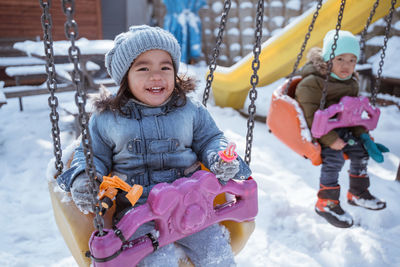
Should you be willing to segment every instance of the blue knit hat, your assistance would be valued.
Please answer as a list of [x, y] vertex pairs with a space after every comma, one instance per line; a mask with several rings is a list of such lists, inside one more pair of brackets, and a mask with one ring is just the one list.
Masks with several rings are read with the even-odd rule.
[[[347, 53], [354, 54], [358, 60], [360, 53], [360, 47], [359, 43], [357, 39], [351, 32], [347, 31], [340, 30], [338, 35], [337, 46], [334, 52], [335, 57], [336, 56]], [[325, 36], [323, 41], [322, 56], [324, 61], [329, 61], [332, 50], [332, 46], [334, 42], [334, 37], [337, 30], [330, 30]]]
[[110, 76], [113, 78], [117, 85], [121, 85], [122, 79], [129, 69], [133, 61], [141, 54], [149, 50], [158, 49], [168, 52], [171, 56], [176, 71], [178, 73], [181, 54], [179, 44], [175, 37], [169, 32], [158, 27], [151, 27], [147, 25], [141, 25], [139, 26], [131, 26], [128, 31], [117, 35], [114, 40], [114, 46], [105, 56], [105, 65]]

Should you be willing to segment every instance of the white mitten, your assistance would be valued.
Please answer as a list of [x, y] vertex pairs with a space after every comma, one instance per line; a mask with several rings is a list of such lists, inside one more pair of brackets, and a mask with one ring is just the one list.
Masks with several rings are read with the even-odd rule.
[[210, 171], [214, 173], [218, 179], [219, 179], [225, 183], [234, 177], [239, 171], [239, 161], [236, 159], [232, 161], [228, 162], [222, 160], [218, 154], [214, 152], [211, 152], [209, 156], [209, 162], [213, 162], [210, 166]]
[[[78, 209], [85, 214], [92, 213], [94, 213], [92, 205], [92, 201], [93, 197], [91, 193], [90, 192], [90, 178], [85, 174], [87, 173], [83, 172], [76, 177], [71, 186], [71, 195], [74, 202]], [[96, 179], [96, 185], [99, 186], [99, 183]]]

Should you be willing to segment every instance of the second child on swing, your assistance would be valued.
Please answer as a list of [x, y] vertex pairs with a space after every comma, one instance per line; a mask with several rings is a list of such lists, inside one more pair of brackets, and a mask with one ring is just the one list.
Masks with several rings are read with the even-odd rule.
[[[378, 210], [386, 208], [386, 202], [372, 195], [369, 190], [370, 180], [367, 170], [369, 157], [380, 163], [383, 159], [382, 152], [389, 152], [386, 147], [373, 141], [365, 128], [361, 126], [339, 128], [332, 130], [318, 139], [322, 149], [321, 155], [322, 159], [322, 165], [320, 175], [320, 188], [317, 194], [318, 198], [315, 208], [316, 213], [324, 218], [334, 226], [345, 228], [353, 226], [352, 216], [342, 209], [339, 199], [340, 193], [339, 174], [345, 162], [344, 153], [350, 158], [349, 178], [350, 184], [347, 194], [347, 200], [349, 204], [373, 210]], [[323, 48], [312, 48], [308, 55], [308, 61], [301, 71], [302, 79], [296, 88], [295, 98], [302, 108], [308, 127], [311, 129], [315, 113], [319, 108], [326, 75], [328, 75], [328, 65], [336, 30], [331, 30], [326, 35], [323, 42]], [[352, 33], [340, 30], [338, 36], [331, 71], [326, 87], [326, 108], [333, 104], [338, 103], [343, 96], [358, 96], [359, 88], [355, 67], [360, 53], [360, 47], [358, 41]]]

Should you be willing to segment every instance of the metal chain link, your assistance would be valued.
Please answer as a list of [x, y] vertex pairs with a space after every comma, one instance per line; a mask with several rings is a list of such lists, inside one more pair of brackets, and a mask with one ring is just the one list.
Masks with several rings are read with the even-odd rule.
[[104, 221], [100, 213], [100, 201], [97, 197], [98, 191], [95, 181], [96, 170], [93, 161], [93, 157], [92, 144], [88, 126], [89, 120], [89, 116], [85, 110], [86, 100], [87, 100], [86, 93], [84, 86], [83, 74], [79, 67], [80, 59], [80, 49], [75, 44], [76, 39], [78, 36], [78, 25], [74, 19], [75, 9], [75, 0], [62, 0], [62, 5], [63, 11], [67, 18], [67, 20], [64, 25], [66, 37], [70, 40], [71, 44], [68, 50], [69, 60], [74, 65], [74, 69], [72, 72], [72, 81], [76, 89], [75, 100], [77, 106], [79, 110], [79, 121], [81, 129], [82, 139], [82, 144], [86, 161], [86, 173], [90, 179], [90, 185], [89, 189], [92, 196], [92, 207], [95, 212], [94, 223], [95, 228], [99, 231], [99, 235], [102, 236], [103, 234]]
[[301, 49], [298, 55], [297, 54], [297, 59], [295, 63], [291, 74], [290, 74], [288, 82], [284, 90], [284, 94], [287, 95], [289, 87], [293, 79], [294, 75], [297, 70], [299, 64], [304, 52], [308, 41], [311, 35], [311, 33], [314, 27], [315, 22], [319, 14], [319, 11], [322, 6], [322, 1], [324, 0], [318, 0], [318, 5], [317, 3], [316, 11], [314, 12], [312, 20], [308, 28], [308, 31], [302, 44]]
[[339, 31], [341, 28], [341, 22], [343, 18], [343, 14], [345, 6], [346, 1], [342, 0], [341, 3], [339, 11], [338, 18], [336, 26], [336, 31], [334, 37], [334, 41], [331, 48], [331, 52], [328, 63], [327, 75], [324, 81], [324, 87], [323, 85], [322, 95], [320, 103], [320, 107], [319, 107], [321, 110], [324, 109], [326, 101], [327, 90], [327, 86], [330, 75], [332, 68], [332, 62], [335, 56], [334, 52], [336, 49], [337, 45], [337, 41], [339, 37]]
[[391, 23], [393, 16], [393, 15], [395, 8], [396, 0], [392, 0], [391, 3], [391, 7], [389, 13], [390, 14], [385, 17], [386, 24], [385, 31], [384, 43], [382, 47], [382, 51], [380, 57], [379, 68], [377, 72], [377, 76], [375, 84], [371, 91], [371, 103], [374, 107], [375, 106], [377, 97], [377, 94], [380, 87], [381, 81], [381, 76], [384, 63], [385, 53], [387, 47], [387, 43], [389, 38], [389, 33], [391, 29]]
[[259, 78], [257, 72], [260, 66], [260, 62], [259, 57], [261, 50], [262, 27], [264, 12], [264, 0], [258, 0], [257, 7], [256, 24], [255, 39], [255, 43], [253, 48], [253, 52], [254, 58], [252, 62], [252, 67], [253, 73], [250, 80], [252, 87], [249, 93], [249, 98], [251, 102], [248, 108], [248, 112], [249, 116], [248, 118], [247, 125], [248, 130], [246, 138], [246, 148], [244, 161], [249, 165], [251, 160], [251, 151], [253, 139], [253, 131], [255, 123], [254, 120], [254, 116], [256, 112], [256, 108], [255, 101], [257, 98], [257, 92], [256, 87], [259, 81]]
[[212, 82], [214, 78], [214, 72], [216, 68], [217, 64], [216, 62], [219, 55], [219, 51], [225, 27], [225, 26], [231, 5], [231, 0], [225, 0], [224, 3], [224, 9], [220, 21], [218, 34], [216, 40], [216, 45], [213, 50], [212, 58], [209, 67], [209, 74], [207, 75], [206, 84], [203, 95], [203, 105], [206, 106], [209, 95]]
[[376, 0], [371, 11], [364, 28], [361, 34], [360, 39], [360, 58], [359, 62], [360, 64], [364, 64], [366, 63], [365, 48], [366, 48], [365, 44], [366, 34], [371, 22], [374, 15], [375, 15], [376, 9], [378, 7], [379, 3], [380, 0]]
[[62, 173], [63, 169], [62, 154], [60, 132], [59, 123], [59, 113], [57, 112], [58, 102], [58, 98], [54, 95], [57, 90], [56, 74], [54, 60], [53, 44], [52, 31], [52, 18], [49, 10], [51, 5], [51, 0], [43, 1], [44, 0], [39, 0], [40, 5], [42, 9], [43, 13], [41, 17], [41, 22], [43, 30], [44, 35], [43, 36], [44, 50], [46, 58], [46, 64], [45, 66], [48, 77], [46, 82], [50, 95], [48, 99], [48, 104], [51, 110], [49, 117], [52, 125], [51, 132], [53, 140], [53, 148], [55, 159], [55, 167], [57, 171], [55, 177]]

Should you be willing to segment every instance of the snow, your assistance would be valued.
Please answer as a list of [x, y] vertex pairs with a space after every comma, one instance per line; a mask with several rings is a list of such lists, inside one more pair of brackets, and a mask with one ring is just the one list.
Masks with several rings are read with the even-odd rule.
[[296, 0], [289, 0], [286, 4], [286, 8], [294, 10], [300, 10], [301, 6], [301, 2]]
[[[36, 74], [46, 74], [46, 69], [44, 63], [40, 65], [30, 66], [24, 66], [8, 67], [5, 69], [5, 73], [11, 77], [18, 76], [24, 76]], [[60, 64], [55, 64], [55, 70], [58, 72], [71, 72], [75, 69], [73, 63], [62, 63]], [[86, 64], [86, 69], [89, 71], [96, 71], [100, 69], [100, 66], [95, 63], [91, 61], [87, 61]]]
[[0, 60], [0, 66], [13, 66], [30, 65], [41, 64], [45, 64], [45, 61], [41, 59], [32, 57], [1, 57]]
[[[340, 174], [342, 193], [340, 198], [343, 208], [353, 215], [356, 225], [348, 229], [341, 229], [331, 226], [314, 212], [320, 167], [316, 167], [288, 148], [269, 132], [266, 123], [255, 121], [251, 167], [258, 186], [259, 212], [256, 218], [256, 228], [246, 246], [236, 258], [239, 267], [278, 266], [336, 267], [371, 266], [400, 267], [400, 214], [399, 209], [400, 183], [393, 181], [400, 162], [400, 143], [398, 138], [400, 134], [400, 110], [395, 106], [380, 107], [381, 115], [377, 129], [372, 132], [375, 140], [389, 147], [391, 151], [385, 154], [385, 161], [381, 164], [369, 160], [369, 174], [371, 178], [371, 192], [387, 201], [387, 208], [381, 211], [371, 211], [348, 205], [345, 200], [345, 193], [348, 188], [348, 160]], [[77, 267], [55, 223], [47, 185], [47, 166], [54, 157], [47, 95], [24, 97], [24, 112], [19, 112], [18, 98], [7, 99], [8, 103], [0, 108], [0, 162], [1, 177], [0, 199], [3, 204], [3, 214], [0, 218], [0, 227], [3, 233], [0, 248], [0, 266], [13, 267], [21, 266], [28, 267]], [[238, 152], [243, 158], [246, 145], [247, 121], [236, 110], [215, 106], [211, 95], [207, 107], [218, 125], [230, 140], [236, 143]], [[76, 139], [72, 129], [73, 117], [64, 110], [74, 110], [74, 92], [59, 93], [61, 141], [63, 150]], [[383, 76], [400, 77], [398, 58], [399, 40], [391, 37], [386, 54]], [[198, 89], [191, 97], [202, 99], [207, 69], [203, 61], [195, 66], [182, 65], [180, 72], [199, 78]], [[282, 83], [283, 79], [258, 89], [257, 114], [263, 116], [267, 114], [272, 92]], [[113, 43], [109, 40], [94, 42], [82, 38], [77, 41], [77, 46], [83, 45], [82, 54], [105, 53]], [[25, 50], [29, 54], [43, 53], [43, 43], [27, 41], [18, 43], [15, 48]], [[65, 54], [69, 42], [55, 42], [54, 54]], [[212, 12], [221, 13], [223, 6], [221, 2], [213, 2]], [[287, 8], [298, 9], [301, 1], [290, 0]], [[397, 97], [379, 94], [379, 97], [400, 103]], [[243, 2], [239, 8], [253, 7], [252, 2]], [[273, 38], [279, 38], [279, 31], [273, 31]], [[370, 64], [376, 64], [378, 56]], [[297, 21], [307, 15], [306, 11]], [[393, 28], [399, 29], [398, 22]], [[392, 49], [392, 39], [396, 45]], [[246, 100], [245, 107], [250, 103]], [[90, 41], [92, 46], [86, 46]], [[245, 49], [253, 47], [246, 45]]]
[[240, 51], [241, 47], [242, 46], [238, 43], [234, 43], [229, 46], [230, 51]]
[[394, 29], [399, 31], [400, 29], [400, 21], [396, 21], [398, 22], [394, 23], [393, 28]]
[[280, 1], [274, 1], [270, 2], [271, 7], [283, 7], [283, 3]]
[[272, 20], [275, 24], [276, 25], [279, 27], [280, 27], [282, 26], [284, 21], [284, 17], [282, 16], [275, 16]]
[[[400, 159], [400, 144], [397, 139], [400, 134], [400, 112], [396, 106], [381, 107], [381, 118], [377, 129], [372, 132], [375, 140], [381, 142], [390, 148], [391, 152], [386, 154], [384, 163], [378, 164], [370, 160], [371, 192], [386, 200], [388, 204], [387, 209], [380, 211], [371, 211], [348, 205], [345, 200], [345, 193], [348, 188], [347, 170], [349, 166], [348, 161], [340, 175], [343, 208], [353, 215], [356, 225], [349, 229], [339, 229], [328, 224], [313, 212], [318, 185], [319, 169], [292, 151], [270, 134], [265, 123], [255, 122], [251, 167], [254, 179], [258, 182], [259, 213], [256, 219], [256, 228], [246, 246], [236, 258], [238, 266], [375, 266], [399, 266], [400, 215], [398, 205], [400, 186], [394, 179]], [[46, 169], [48, 164], [53, 157], [53, 147], [50, 131], [49, 112], [47, 95], [24, 97], [24, 112], [18, 112], [18, 99], [8, 99], [8, 103], [0, 108], [0, 158], [1, 180], [0, 199], [3, 204], [3, 215], [0, 219], [0, 226], [3, 233], [0, 248], [0, 266], [39, 266], [68, 267], [76, 265], [58, 230], [54, 220], [47, 186]], [[237, 153], [244, 156], [246, 137], [246, 119], [233, 109], [215, 106], [211, 97], [208, 103], [208, 108], [218, 125], [230, 140], [237, 144]], [[192, 96], [201, 100], [205, 82], [206, 65], [202, 62], [195, 66], [181, 66], [181, 72], [194, 76], [201, 81], [196, 92]], [[74, 141], [74, 135], [71, 130], [72, 118], [59, 108], [62, 148]], [[59, 93], [59, 103], [63, 106], [74, 105], [74, 93]], [[260, 110], [269, 104], [259, 102], [256, 110]]]
[[218, 14], [222, 13], [223, 8], [223, 4], [220, 2], [214, 2], [211, 7], [214, 13]]
[[250, 9], [253, 8], [254, 4], [251, 2], [246, 1], [245, 3], [244, 1], [240, 3], [240, 8], [242, 9], [246, 9], [246, 8]]
[[[85, 55], [88, 54], [104, 54], [108, 51], [113, 47], [113, 40], [89, 40], [85, 38], [81, 38], [74, 43], [80, 50], [81, 54]], [[27, 40], [23, 42], [18, 42], [13, 45], [14, 48], [23, 51], [28, 55], [34, 55], [44, 57], [45, 55], [43, 43], [42, 41], [35, 42], [34, 41]], [[54, 55], [63, 56], [68, 56], [68, 49], [70, 45], [70, 42], [65, 40], [66, 41], [55, 41], [53, 44], [53, 49]]]
[[[398, 52], [400, 48], [400, 36], [393, 36], [388, 40], [383, 63], [384, 63], [382, 70], [382, 77], [399, 78], [399, 68], [398, 64], [388, 64], [388, 61], [393, 62], [400, 62], [400, 55]], [[379, 52], [368, 59], [368, 63], [372, 63], [372, 70], [375, 75], [377, 75], [381, 58], [381, 49]], [[383, 37], [382, 41], [380, 45], [384, 44], [383, 43]]]
[[230, 28], [227, 33], [229, 34], [227, 35], [231, 35], [238, 36], [240, 35], [240, 32], [238, 28], [234, 27], [232, 28]]

